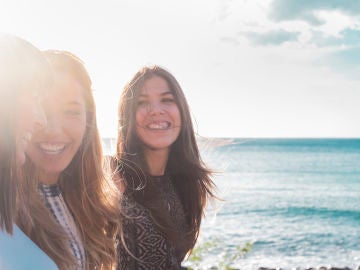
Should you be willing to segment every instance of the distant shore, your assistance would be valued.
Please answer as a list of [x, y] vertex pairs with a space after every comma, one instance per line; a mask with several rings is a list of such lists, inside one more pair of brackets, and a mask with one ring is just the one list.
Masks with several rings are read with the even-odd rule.
[[[319, 266], [321, 267], [308, 267], [304, 268], [300, 267], [292, 268], [294, 270], [360, 270], [360, 266], [359, 266], [356, 268], [352, 268], [345, 266], [346, 267], [342, 267], [328, 266], [329, 267], [323, 266]], [[287, 270], [284, 268], [272, 268], [264, 267], [260, 267], [256, 270]], [[234, 268], [233, 270], [235, 270]]]
[[[294, 267], [290, 269], [293, 270], [360, 270], [360, 265], [355, 268], [347, 267], [348, 266], [342, 267], [329, 266], [311, 267]], [[276, 267], [278, 268], [266, 267], [260, 267], [256, 269], [259, 270], [291, 270], [287, 268]], [[234, 270], [248, 270], [245, 268], [232, 268], [230, 267], [225, 269]], [[210, 268], [206, 270], [221, 270], [220, 268], [216, 267], [210, 267]], [[183, 269], [191, 270], [194, 268], [184, 268]]]

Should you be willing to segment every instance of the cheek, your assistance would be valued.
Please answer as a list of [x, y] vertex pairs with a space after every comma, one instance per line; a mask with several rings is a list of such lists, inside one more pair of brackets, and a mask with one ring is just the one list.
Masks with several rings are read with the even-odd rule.
[[75, 121], [71, 121], [73, 122], [69, 123], [68, 127], [67, 127], [69, 132], [71, 132], [73, 140], [77, 142], [77, 143], [79, 146], [82, 142], [86, 132], [88, 132], [87, 129], [86, 115], [85, 117], [80, 118]]
[[172, 115], [173, 113], [173, 117], [176, 123], [180, 126], [181, 126], [182, 122], [181, 124], [182, 120], [181, 122], [181, 115], [179, 110], [177, 106], [174, 109]]
[[135, 135], [139, 137], [138, 138], [142, 139], [140, 138], [142, 138], [142, 133], [143, 129], [141, 123], [137, 122], [134, 128], [135, 132]]
[[136, 122], [137, 125], [141, 124], [144, 120], [146, 115], [146, 111], [143, 109], [137, 109], [135, 117], [136, 121]]
[[16, 122], [17, 130], [20, 132], [22, 132], [32, 128], [35, 123], [36, 117], [35, 105], [30, 102], [21, 102], [18, 107]]
[[135, 121], [137, 121], [136, 125], [133, 129], [135, 133], [133, 136], [136, 136], [139, 141], [143, 143], [145, 142], [143, 141], [145, 141], [147, 137], [144, 133], [145, 130], [142, 127], [141, 122], [138, 122], [138, 120]]
[[84, 137], [86, 132], [87, 132], [87, 122], [86, 115], [79, 124], [78, 127], [78, 135], [81, 142], [83, 138]]
[[142, 109], [138, 109], [135, 116], [135, 120], [136, 130], [137, 134], [141, 133], [141, 132], [146, 125], [147, 121], [147, 111]]

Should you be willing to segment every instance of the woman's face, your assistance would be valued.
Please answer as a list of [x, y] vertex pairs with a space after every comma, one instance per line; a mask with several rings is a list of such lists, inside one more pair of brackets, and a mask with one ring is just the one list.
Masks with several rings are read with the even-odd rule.
[[47, 118], [47, 125], [34, 134], [32, 141], [28, 147], [27, 154], [39, 170], [40, 181], [49, 184], [53, 184], [57, 182], [60, 174], [71, 162], [78, 150], [82, 142], [86, 128], [86, 109], [83, 94], [84, 90], [80, 83], [71, 76], [64, 73], [60, 73], [55, 76], [54, 88], [44, 100], [44, 107]]
[[139, 138], [148, 149], [155, 150], [160, 150], [164, 149], [168, 151], [171, 145], [175, 142], [179, 135], [181, 128], [181, 119], [180, 112], [172, 92], [166, 80], [158, 76], [154, 76], [146, 81], [141, 89], [137, 104], [136, 117], [136, 131]]
[[40, 128], [46, 125], [46, 118], [41, 104], [39, 95], [35, 92], [27, 91], [30, 93], [25, 93], [20, 96], [17, 102], [16, 127], [16, 157], [17, 165], [20, 166], [24, 164], [26, 158], [25, 156], [25, 152], [32, 138], [34, 133]]

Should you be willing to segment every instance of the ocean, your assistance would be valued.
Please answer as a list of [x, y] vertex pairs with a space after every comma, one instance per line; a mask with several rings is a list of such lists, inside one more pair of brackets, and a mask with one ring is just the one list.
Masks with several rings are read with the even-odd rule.
[[[217, 194], [222, 200], [209, 205], [206, 217], [203, 222], [195, 254], [183, 264], [198, 269], [209, 269], [214, 266], [224, 270], [226, 266], [243, 269], [256, 269], [263, 267], [289, 269], [324, 266], [349, 267], [355, 269], [360, 265], [360, 139], [247, 139], [243, 138], [219, 139], [198, 139], [202, 157], [206, 164], [215, 171], [214, 180], [217, 186]], [[248, 243], [252, 246], [248, 252], [239, 252]]]

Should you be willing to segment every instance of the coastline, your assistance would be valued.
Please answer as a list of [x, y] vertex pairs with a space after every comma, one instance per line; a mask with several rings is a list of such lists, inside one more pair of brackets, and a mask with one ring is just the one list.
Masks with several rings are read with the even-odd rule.
[[[354, 268], [353, 268], [346, 266], [342, 267], [330, 266], [308, 267], [294, 267], [289, 269], [287, 268], [275, 267], [277, 268], [269, 267], [262, 267], [251, 269], [252, 270], [360, 270], [360, 265]], [[184, 267], [181, 269], [193, 270], [197, 269], [198, 270], [244, 270], [249, 270], [246, 268], [233, 268], [229, 266], [225, 266], [224, 268], [213, 267], [207, 268], [195, 268], [187, 267], [189, 268]]]

